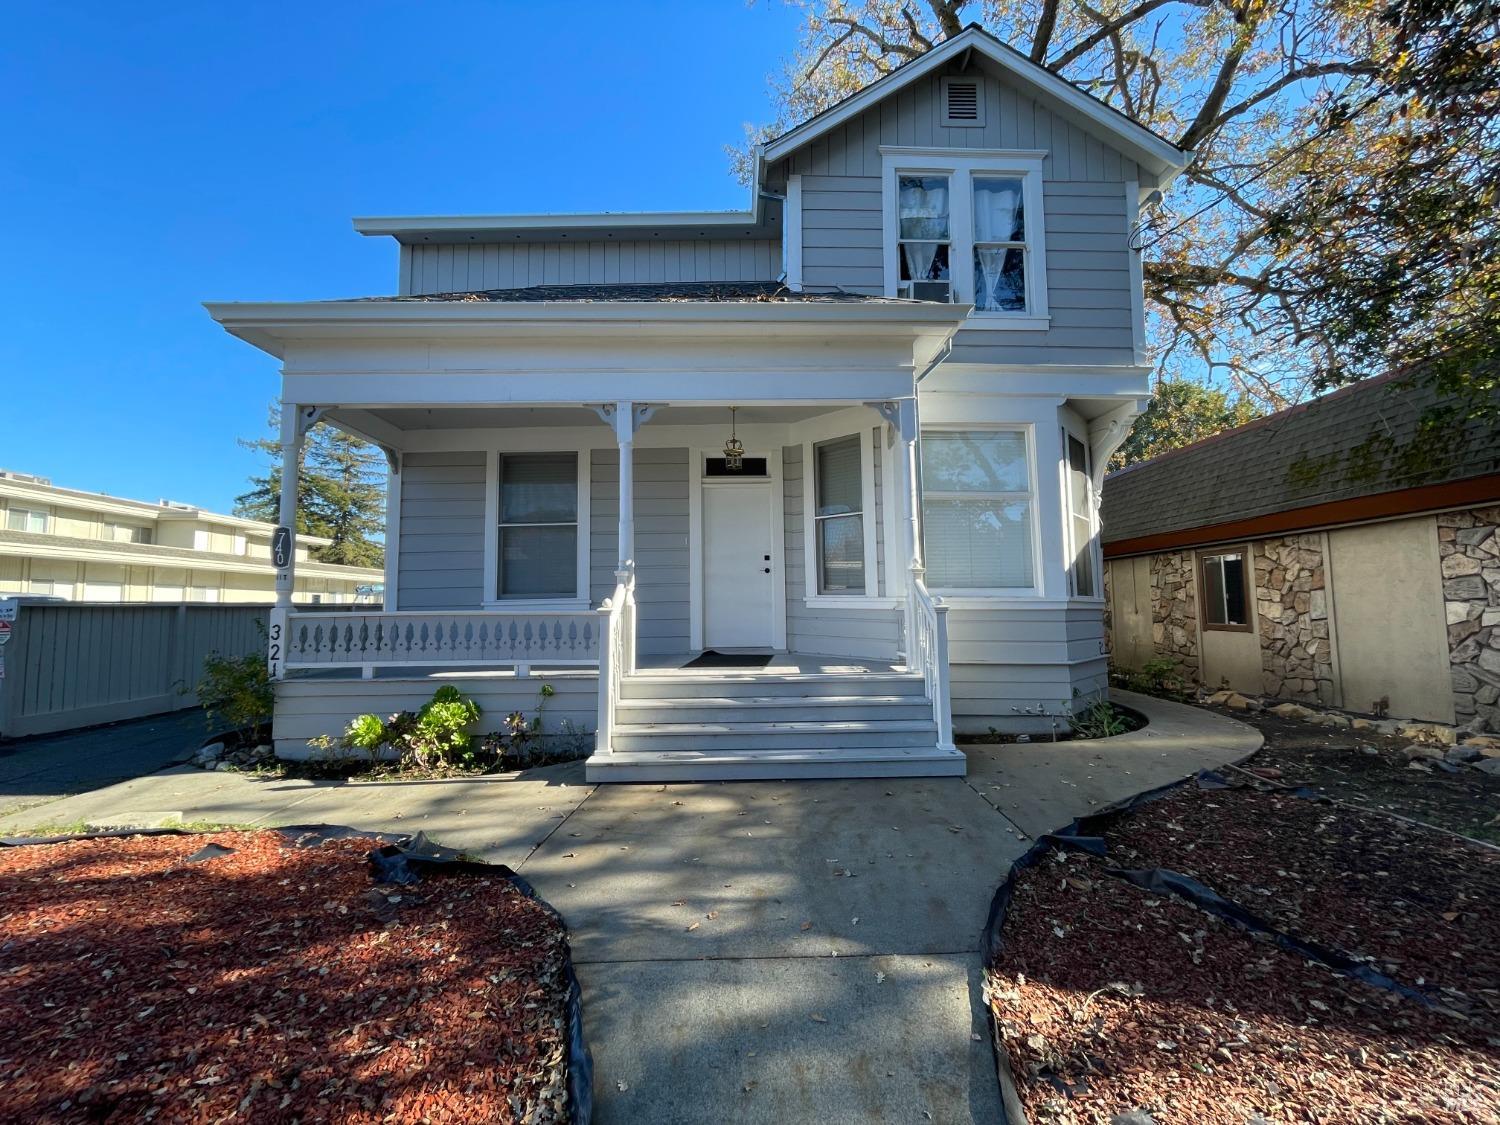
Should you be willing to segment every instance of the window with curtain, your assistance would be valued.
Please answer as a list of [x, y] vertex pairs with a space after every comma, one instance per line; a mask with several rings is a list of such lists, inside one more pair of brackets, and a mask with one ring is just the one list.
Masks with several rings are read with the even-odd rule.
[[10, 507], [6, 514], [6, 529], [13, 531], [22, 531], [38, 533], [45, 533], [48, 528], [48, 513], [44, 510], [34, 510], [18, 507]]
[[1087, 447], [1080, 440], [1070, 434], [1066, 434], [1068, 462], [1069, 519], [1072, 541], [1072, 557], [1071, 573], [1074, 596], [1085, 597], [1097, 596], [1093, 539], [1094, 526], [1090, 494], [1090, 484]]
[[857, 595], [865, 592], [861, 438], [856, 435], [814, 446], [815, 499], [814, 525], [817, 549], [818, 593], [835, 595]]
[[577, 597], [578, 495], [577, 453], [550, 453], [501, 454], [499, 460], [499, 559], [498, 592], [501, 599]]
[[1205, 629], [1246, 630], [1250, 628], [1244, 552], [1234, 551], [1201, 556], [1202, 599]]
[[950, 272], [950, 189], [948, 176], [904, 174], [899, 176], [897, 193], [898, 231], [899, 296], [921, 300], [948, 302], [952, 300], [952, 286]]
[[1023, 430], [923, 431], [921, 438], [923, 536], [927, 586], [934, 589], [975, 591], [1029, 589], [1034, 587], [1032, 524], [1033, 486], [1027, 437]]
[[977, 310], [1000, 312], [1025, 312], [1027, 308], [1026, 283], [1026, 247], [1023, 178], [976, 175], [972, 179], [974, 304]]

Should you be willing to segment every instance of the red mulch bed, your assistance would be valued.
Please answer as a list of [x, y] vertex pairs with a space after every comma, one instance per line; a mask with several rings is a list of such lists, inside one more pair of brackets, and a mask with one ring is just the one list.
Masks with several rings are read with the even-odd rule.
[[[432, 879], [412, 888], [373, 884], [364, 860], [370, 841], [347, 840], [296, 849], [274, 832], [225, 832], [188, 836], [137, 836], [0, 849], [0, 1080], [0, 1120], [206, 1122], [551, 1121], [566, 1120], [566, 935], [558, 919], [499, 875]], [[193, 864], [186, 858], [211, 841], [235, 852]]]
[[[1465, 963], [1485, 968], [1494, 954], [1494, 907], [1469, 900], [1494, 878], [1493, 854], [1382, 818], [1345, 823], [1346, 812], [1280, 795], [1189, 789], [1121, 818], [1111, 833], [1108, 860], [1055, 852], [1019, 876], [990, 980], [991, 1004], [1031, 1123], [1102, 1123], [1131, 1110], [1148, 1111], [1159, 1125], [1246, 1125], [1251, 1121], [1342, 1123], [1389, 1122], [1475, 1125], [1500, 1121], [1500, 1033], [1492, 1016], [1500, 996], [1462, 975]], [[1111, 866], [1163, 866], [1190, 873], [1263, 916], [1295, 921], [1299, 932], [1390, 958], [1405, 980], [1450, 981], [1474, 1002], [1470, 1015], [1438, 1010], [1335, 973], [1206, 914], [1177, 897], [1144, 891], [1104, 873]], [[1419, 960], [1418, 909], [1458, 917], [1424, 936], [1433, 947]], [[1305, 840], [1280, 822], [1299, 826], [1310, 816], [1313, 839]], [[1368, 866], [1344, 848], [1369, 847]]]

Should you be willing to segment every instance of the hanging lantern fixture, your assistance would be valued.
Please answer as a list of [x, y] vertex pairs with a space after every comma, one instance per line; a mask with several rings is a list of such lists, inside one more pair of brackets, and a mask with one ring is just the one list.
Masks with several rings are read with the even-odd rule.
[[744, 467], [744, 447], [737, 437], [736, 418], [737, 407], [731, 405], [731, 437], [725, 443], [723, 451], [725, 460], [725, 469], [729, 472], [742, 472]]

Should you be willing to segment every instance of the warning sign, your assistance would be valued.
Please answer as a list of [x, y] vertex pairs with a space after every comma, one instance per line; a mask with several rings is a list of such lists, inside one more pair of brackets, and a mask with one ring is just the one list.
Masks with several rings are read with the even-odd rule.
[[6, 645], [11, 638], [13, 627], [11, 621], [0, 621], [0, 646]]

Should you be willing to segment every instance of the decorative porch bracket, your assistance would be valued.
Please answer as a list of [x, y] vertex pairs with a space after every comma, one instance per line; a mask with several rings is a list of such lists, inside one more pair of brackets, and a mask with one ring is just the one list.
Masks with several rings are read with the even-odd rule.
[[1091, 463], [1090, 485], [1096, 512], [1102, 492], [1102, 484], [1109, 460], [1128, 437], [1134, 421], [1149, 405], [1149, 399], [1135, 399], [1124, 403], [1089, 423], [1088, 429]]

